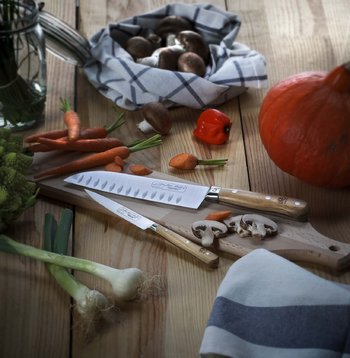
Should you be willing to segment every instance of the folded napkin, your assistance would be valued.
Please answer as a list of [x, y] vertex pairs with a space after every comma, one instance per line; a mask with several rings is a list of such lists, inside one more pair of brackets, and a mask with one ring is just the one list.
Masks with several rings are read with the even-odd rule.
[[[258, 88], [265, 87], [267, 83], [266, 65], [265, 58], [257, 52], [249, 49], [246, 45], [234, 42], [239, 30], [241, 22], [237, 15], [223, 11], [209, 4], [184, 4], [179, 3], [165, 6], [139, 16], [132, 17], [118, 23], [111, 23], [90, 38], [92, 59], [84, 67], [85, 73], [90, 82], [104, 95], [119, 106], [131, 110], [140, 108], [145, 104], [151, 102], [162, 102], [168, 107], [182, 105], [194, 108], [202, 108], [208, 105], [216, 105], [224, 102], [231, 98], [240, 94], [250, 87]], [[211, 63], [208, 68], [204, 79], [193, 74], [164, 70], [135, 63], [130, 54], [125, 51], [123, 47], [128, 39], [133, 36], [147, 36], [152, 33], [161, 19], [169, 15], [176, 15], [185, 17], [193, 22], [195, 30], [199, 32], [210, 46], [211, 58]], [[113, 40], [111, 33], [119, 40]]]
[[350, 292], [348, 286], [328, 281], [317, 276], [277, 255], [263, 249], [257, 249], [237, 261], [231, 266], [219, 288], [205, 332], [200, 349], [201, 357], [228, 357], [253, 358], [257, 357], [278, 358], [299, 358], [350, 357]]

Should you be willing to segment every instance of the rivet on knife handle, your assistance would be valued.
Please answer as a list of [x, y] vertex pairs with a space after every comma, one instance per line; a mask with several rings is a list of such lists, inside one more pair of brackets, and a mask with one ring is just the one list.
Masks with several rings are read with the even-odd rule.
[[306, 221], [308, 214], [308, 206], [306, 202], [302, 200], [288, 197], [254, 192], [235, 189], [228, 189], [216, 187], [212, 187], [210, 194], [217, 195], [219, 202], [245, 207], [253, 209], [261, 210], [284, 215], [301, 221]]
[[183, 249], [190, 254], [200, 260], [206, 264], [210, 267], [217, 267], [219, 260], [218, 256], [210, 251], [196, 244], [188, 239], [165, 227], [159, 224], [155, 224], [150, 228], [153, 230], [165, 239], [176, 246]]

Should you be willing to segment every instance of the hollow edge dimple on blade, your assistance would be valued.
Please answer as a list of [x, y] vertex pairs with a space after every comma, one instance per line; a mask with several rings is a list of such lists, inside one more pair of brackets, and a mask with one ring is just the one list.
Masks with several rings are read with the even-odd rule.
[[204, 199], [207, 193], [209, 188], [205, 186], [172, 181], [161, 179], [147, 177], [140, 177], [133, 175], [122, 173], [117, 173], [102, 171], [89, 171], [75, 174], [65, 179], [66, 182], [88, 188], [106, 192], [117, 195], [130, 197], [148, 201], [189, 208], [197, 209]]

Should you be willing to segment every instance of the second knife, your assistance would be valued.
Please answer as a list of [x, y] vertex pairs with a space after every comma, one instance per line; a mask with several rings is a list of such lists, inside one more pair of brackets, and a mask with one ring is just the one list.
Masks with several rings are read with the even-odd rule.
[[191, 241], [159, 224], [116, 202], [104, 196], [89, 190], [85, 189], [86, 193], [95, 201], [111, 212], [120, 217], [140, 228], [143, 230], [150, 229], [152, 230], [174, 245], [182, 249], [203, 262], [210, 267], [218, 267], [219, 257], [215, 254]]

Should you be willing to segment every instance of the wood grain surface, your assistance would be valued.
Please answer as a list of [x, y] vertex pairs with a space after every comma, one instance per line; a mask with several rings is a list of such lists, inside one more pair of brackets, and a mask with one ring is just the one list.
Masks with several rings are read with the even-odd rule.
[[[221, 252], [219, 266], [216, 270], [208, 269], [150, 232], [142, 231], [118, 219], [90, 208], [84, 208], [42, 196], [34, 208], [29, 209], [7, 233], [18, 241], [38, 247], [42, 246], [43, 219], [46, 212], [52, 212], [57, 219], [64, 207], [72, 207], [74, 211], [74, 225], [72, 230], [70, 251], [75, 256], [89, 259], [119, 268], [138, 267], [152, 276], [160, 276], [162, 288], [158, 294], [138, 302], [119, 305], [115, 312], [115, 321], [88, 344], [81, 338], [78, 318], [73, 309], [69, 298], [58, 286], [40, 262], [0, 253], [0, 357], [132, 357], [196, 357], [217, 290], [228, 269], [239, 256]], [[267, 156], [259, 137], [257, 118], [261, 102], [268, 89], [250, 91], [221, 105], [219, 109], [229, 115], [233, 122], [229, 143], [223, 146], [206, 146], [192, 139], [192, 133], [199, 111], [182, 107], [170, 110], [175, 125], [160, 147], [132, 154], [132, 162], [143, 162], [154, 170], [206, 185], [214, 184], [299, 198], [307, 201], [310, 207], [310, 223], [318, 232], [341, 243], [350, 244], [350, 190], [329, 190], [312, 187], [280, 171]], [[240, 15], [242, 23], [237, 40], [262, 53], [266, 57], [270, 86], [289, 75], [308, 70], [328, 70], [350, 59], [350, 27], [349, 22], [350, 4], [349, 0], [235, 0], [231, 1], [215, 0], [212, 4]], [[87, 80], [81, 70], [63, 62], [48, 54], [48, 94], [45, 124], [25, 133], [28, 134], [43, 130], [63, 127], [62, 115], [59, 109], [59, 97], [67, 98], [75, 105], [85, 125], [95, 126], [113, 122], [115, 115], [111, 102], [97, 93]], [[152, 0], [139, 2], [122, 0], [81, 1], [77, 7], [75, 0], [47, 1], [44, 8], [77, 28], [88, 38], [109, 23], [149, 11], [168, 3], [164, 0]], [[228, 157], [228, 164], [223, 168], [201, 168], [187, 172], [173, 171], [168, 166], [169, 157], [180, 152], [192, 152], [203, 158]], [[337, 273], [330, 269], [313, 263], [301, 263], [302, 267], [324, 278], [343, 283], [350, 283], [349, 271]], [[139, 111], [125, 113], [127, 121], [119, 133], [130, 142], [143, 136], [135, 129], [142, 116]], [[74, 273], [84, 283], [111, 296], [110, 286], [88, 274]]]

